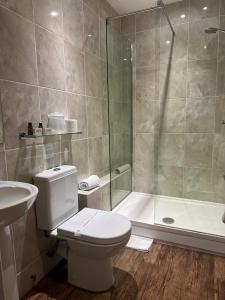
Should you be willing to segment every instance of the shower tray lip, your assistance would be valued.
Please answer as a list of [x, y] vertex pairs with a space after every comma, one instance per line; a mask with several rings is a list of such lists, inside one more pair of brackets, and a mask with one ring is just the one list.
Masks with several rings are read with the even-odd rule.
[[[172, 234], [176, 234], [184, 238], [186, 237], [190, 238], [190, 237], [198, 239], [200, 238], [206, 241], [215, 241], [225, 245], [225, 236], [214, 233], [209, 233], [191, 229], [182, 228], [155, 222], [155, 215], [151, 220], [147, 222], [143, 222], [140, 218], [134, 219], [129, 218], [133, 226], [153, 230], [155, 230]], [[201, 205], [207, 207], [215, 207], [220, 208], [225, 210], [225, 205], [221, 203], [212, 202], [206, 201], [194, 200], [190, 199], [173, 197], [153, 194], [142, 193], [136, 192], [132, 192], [128, 197], [119, 204], [113, 211], [119, 213], [119, 210], [125, 206], [126, 202], [130, 200], [134, 200], [135, 196], [149, 197], [150, 200], [153, 200], [157, 199], [162, 198], [166, 201], [167, 200], [171, 200], [175, 202], [177, 201], [180, 203], [185, 200], [187, 202], [184, 204], [196, 204]], [[152, 201], [154, 210], [155, 211], [154, 201]], [[223, 214], [223, 210], [221, 210], [221, 219]], [[224, 235], [225, 233], [225, 224], [224, 226]], [[168, 214], [164, 215], [168, 217]], [[176, 217], [175, 220], [176, 222]]]

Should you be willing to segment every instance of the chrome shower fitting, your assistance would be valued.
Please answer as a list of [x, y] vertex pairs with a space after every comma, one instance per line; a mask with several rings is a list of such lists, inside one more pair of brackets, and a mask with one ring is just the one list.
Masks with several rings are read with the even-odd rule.
[[212, 27], [205, 29], [205, 33], [210, 34], [214, 34], [218, 32], [219, 31], [220, 32], [224, 32], [225, 34], [225, 29], [216, 28]]

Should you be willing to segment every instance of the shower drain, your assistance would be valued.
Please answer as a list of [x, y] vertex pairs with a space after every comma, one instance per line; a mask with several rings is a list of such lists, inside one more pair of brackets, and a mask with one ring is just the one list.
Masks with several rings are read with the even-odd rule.
[[163, 223], [168, 224], [172, 224], [176, 221], [174, 219], [169, 217], [166, 217], [162, 219]]

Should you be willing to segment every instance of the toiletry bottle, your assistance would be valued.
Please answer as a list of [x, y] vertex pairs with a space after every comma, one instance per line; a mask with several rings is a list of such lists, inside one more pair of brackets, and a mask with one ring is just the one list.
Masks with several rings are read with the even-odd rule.
[[29, 136], [33, 136], [33, 126], [31, 122], [29, 122], [28, 125], [28, 134]]
[[41, 128], [42, 130], [42, 136], [43, 134], [43, 124], [41, 123], [40, 122], [38, 128]]

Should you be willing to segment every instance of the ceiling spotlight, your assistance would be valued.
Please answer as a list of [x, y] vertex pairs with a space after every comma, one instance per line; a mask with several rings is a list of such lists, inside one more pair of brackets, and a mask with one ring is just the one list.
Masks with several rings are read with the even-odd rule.
[[208, 8], [206, 5], [204, 8], [203, 6], [203, 10], [206, 10], [204, 11], [208, 10]]
[[183, 19], [187, 16], [184, 14], [183, 14], [179, 17]]

